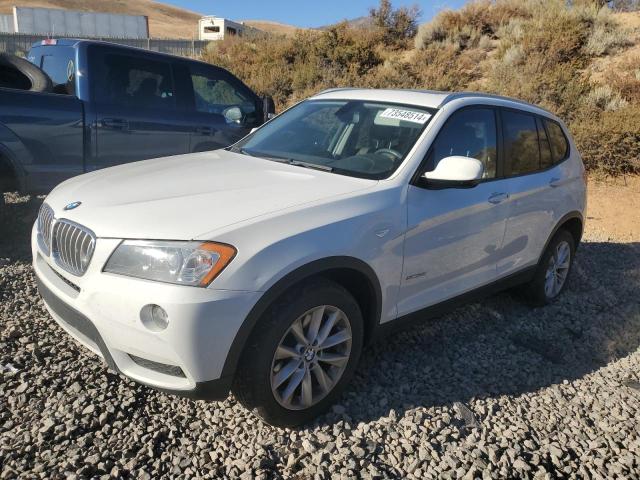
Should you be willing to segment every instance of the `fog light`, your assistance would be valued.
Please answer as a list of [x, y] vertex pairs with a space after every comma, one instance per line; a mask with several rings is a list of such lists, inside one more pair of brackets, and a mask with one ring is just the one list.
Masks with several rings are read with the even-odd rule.
[[154, 304], [150, 304], [145, 306], [141, 309], [140, 316], [142, 322], [145, 327], [152, 331], [157, 332], [164, 330], [168, 325], [168, 313], [161, 307]]

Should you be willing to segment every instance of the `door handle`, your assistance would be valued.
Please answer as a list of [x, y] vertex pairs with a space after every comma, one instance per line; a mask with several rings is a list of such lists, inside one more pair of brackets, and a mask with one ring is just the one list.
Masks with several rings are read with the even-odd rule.
[[562, 183], [560, 178], [552, 178], [549, 182], [549, 186], [553, 188], [555, 188], [561, 186]]
[[498, 204], [505, 200], [509, 198], [509, 194], [508, 193], [500, 192], [495, 192], [488, 198], [488, 202], [492, 204]]
[[202, 127], [196, 127], [195, 130], [196, 133], [202, 135], [213, 135], [214, 131], [212, 127], [204, 126], [200, 126]]
[[108, 128], [116, 130], [129, 130], [129, 125], [128, 121], [124, 119], [114, 118], [104, 118], [101, 123], [104, 128]]

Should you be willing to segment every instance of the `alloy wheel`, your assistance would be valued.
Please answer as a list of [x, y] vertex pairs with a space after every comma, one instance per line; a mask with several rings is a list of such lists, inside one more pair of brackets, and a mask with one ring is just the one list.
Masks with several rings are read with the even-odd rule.
[[290, 410], [303, 410], [315, 405], [330, 393], [342, 376], [348, 364], [351, 352], [352, 340], [351, 324], [343, 311], [334, 306], [322, 305], [307, 311], [293, 322], [280, 341], [273, 358], [270, 378], [272, 393], [279, 404]]
[[548, 267], [545, 276], [545, 293], [548, 298], [554, 298], [559, 294], [566, 281], [570, 266], [571, 256], [571, 249], [568, 242], [564, 241], [559, 242], [549, 260]]

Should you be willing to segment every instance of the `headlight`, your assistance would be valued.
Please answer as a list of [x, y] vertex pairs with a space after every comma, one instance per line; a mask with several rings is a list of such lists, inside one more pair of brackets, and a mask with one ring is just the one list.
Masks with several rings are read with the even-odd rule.
[[105, 265], [104, 270], [106, 272], [163, 282], [184, 285], [205, 287], [227, 266], [236, 254], [236, 249], [228, 245], [211, 242], [201, 242], [125, 240], [118, 246]]

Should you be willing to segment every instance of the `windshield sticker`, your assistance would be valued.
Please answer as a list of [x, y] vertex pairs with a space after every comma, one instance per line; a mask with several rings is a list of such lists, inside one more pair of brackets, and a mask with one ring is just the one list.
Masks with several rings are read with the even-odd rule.
[[412, 122], [421, 124], [425, 124], [429, 120], [431, 116], [430, 114], [408, 110], [401, 109], [395, 108], [388, 108], [380, 114], [380, 118], [385, 118], [394, 119]]

